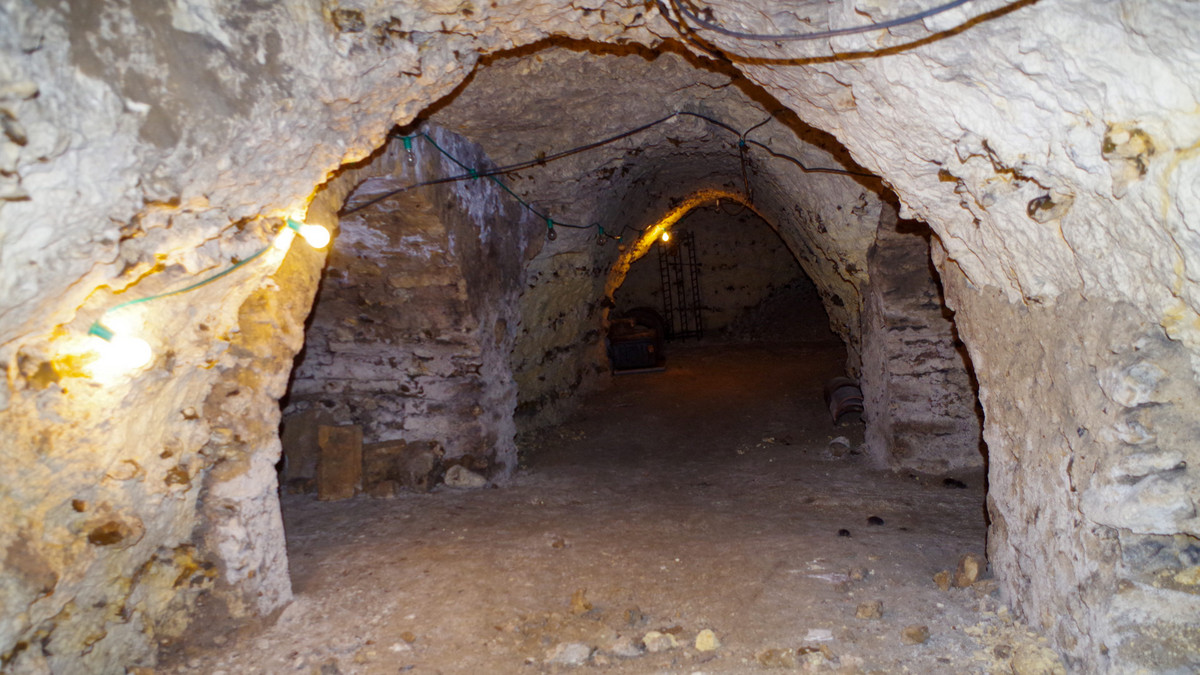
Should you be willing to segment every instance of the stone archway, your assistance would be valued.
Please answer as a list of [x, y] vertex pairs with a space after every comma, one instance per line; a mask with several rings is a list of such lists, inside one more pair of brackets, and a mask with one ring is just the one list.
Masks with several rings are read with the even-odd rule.
[[356, 426], [364, 443], [435, 444], [438, 459], [467, 461], [495, 481], [504, 482], [516, 466], [512, 414], [517, 402], [509, 359], [519, 318], [515, 308], [524, 280], [523, 265], [542, 226], [504, 197], [496, 185], [485, 180], [444, 183], [410, 191], [410, 186], [456, 173], [458, 161], [483, 169], [487, 164], [478, 147], [439, 128], [426, 126], [394, 140], [370, 158], [319, 189], [317, 199], [339, 204], [339, 230], [307, 330], [306, 347], [293, 372], [286, 412], [299, 418], [293, 435], [296, 461], [289, 465], [287, 479], [303, 481], [315, 478], [316, 423]]
[[[282, 596], [259, 572], [263, 556], [243, 554], [269, 516], [271, 424], [229, 425], [221, 420], [269, 415], [297, 342], [311, 260], [283, 286], [271, 268], [160, 306], [148, 326], [159, 358], [125, 382], [102, 390], [79, 373], [77, 343], [118, 292], [145, 296], [222, 269], [256, 250], [332, 171], [379, 148], [394, 125], [407, 122], [458, 84], [481, 55], [557, 35], [655, 45], [679, 35], [657, 9], [638, 5], [597, 12], [543, 4], [440, 8], [402, 4], [332, 10], [283, 4], [228, 7], [71, 3], [53, 8], [18, 4], [0, 30], [13, 86], [4, 88], [4, 271], [0, 307], [0, 351], [8, 371], [0, 400], [11, 448], [2, 508], [18, 516], [0, 544], [8, 551], [4, 605], [21, 611], [0, 637], [0, 651], [10, 663], [73, 663], [94, 671], [144, 658], [153, 636], [191, 615], [173, 582], [186, 570], [200, 587], [209, 577], [186, 548], [203, 542], [197, 509], [245, 502], [224, 521], [226, 541], [227, 579], [269, 607]], [[732, 70], [774, 92], [782, 108], [837, 136], [860, 163], [888, 180], [902, 200], [902, 215], [927, 221], [937, 236], [934, 253], [950, 306], [979, 375], [991, 461], [994, 562], [1008, 598], [1081, 669], [1194, 666], [1197, 513], [1194, 445], [1200, 336], [1196, 243], [1195, 73], [1179, 55], [1197, 51], [1194, 3], [995, 2], [973, 4], [924, 24], [809, 47], [760, 45], [759, 60], [743, 60], [740, 44], [720, 43], [737, 65], [716, 67], [687, 85], [707, 95], [728, 88], [712, 74]], [[836, 265], [837, 296], [853, 309], [860, 258], [798, 246], [804, 257]], [[811, 247], [825, 235], [859, 241], [845, 222], [809, 208], [792, 235]], [[537, 394], [549, 397], [588, 376], [581, 369]], [[781, 216], [791, 204], [784, 184], [768, 197]], [[761, 4], [763, 31], [785, 21]], [[846, 335], [853, 329], [850, 308], [833, 319]], [[849, 11], [826, 19], [840, 25], [865, 18]], [[201, 490], [211, 476], [230, 490]]]

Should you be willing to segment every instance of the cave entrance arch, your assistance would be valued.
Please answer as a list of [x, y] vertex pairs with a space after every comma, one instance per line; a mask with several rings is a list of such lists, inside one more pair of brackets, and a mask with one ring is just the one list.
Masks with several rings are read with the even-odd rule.
[[[861, 325], [856, 332], [861, 344], [859, 363], [848, 363], [847, 371], [860, 382], [864, 395], [866, 434], [864, 448], [876, 465], [922, 473], [979, 472], [986, 466], [986, 448], [982, 439], [982, 414], [973, 368], [954, 324], [953, 312], [946, 307], [937, 271], [931, 261], [932, 234], [927, 224], [901, 218], [894, 197], [884, 204], [867, 257], [869, 283], [864, 284]], [[615, 301], [635, 262], [643, 258], [661, 237], [692, 211], [723, 200], [743, 206], [768, 223], [772, 223], [743, 194], [725, 190], [700, 190], [684, 199], [645, 231], [612, 267], [606, 287], [606, 296], [618, 313], [623, 307]]]
[[[513, 419], [517, 391], [508, 365], [517, 323], [516, 300], [522, 287], [524, 254], [537, 227], [525, 212], [500, 196], [498, 187], [483, 181], [429, 185], [415, 191], [406, 188], [421, 181], [454, 173], [453, 159], [479, 165], [485, 160], [477, 146], [433, 126], [421, 129], [425, 145], [395, 138], [370, 157], [343, 170], [317, 192], [313, 207], [336, 211], [338, 227], [306, 331], [306, 344], [293, 369], [282, 432], [286, 460], [282, 480], [294, 490], [316, 489], [321, 498], [344, 498], [362, 491], [382, 497], [404, 487], [423, 491], [457, 465], [488, 479], [503, 481], [515, 467]], [[340, 475], [326, 475], [317, 456], [350, 469]]]
[[[612, 246], [597, 248], [595, 234], [563, 231], [556, 242], [548, 236], [547, 225], [490, 181], [467, 180], [427, 186], [421, 197], [399, 193], [375, 214], [376, 223], [346, 221], [344, 242], [382, 241], [384, 247], [405, 248], [410, 267], [400, 260], [371, 259], [368, 251], [343, 266], [386, 292], [420, 304], [419, 294], [437, 311], [456, 315], [440, 326], [458, 335], [453, 350], [441, 350], [430, 359], [448, 364], [423, 386], [409, 369], [419, 369], [421, 347], [408, 343], [401, 358], [369, 348], [357, 353], [372, 361], [347, 380], [362, 377], [351, 394], [362, 403], [329, 406], [344, 414], [332, 426], [359, 426], [366, 444], [386, 442], [424, 443], [462, 426], [473, 430], [470, 441], [442, 442], [443, 460], [456, 460], [487, 448], [487, 476], [504, 478], [516, 465], [514, 409], [519, 407], [522, 382], [565, 374], [562, 387], [548, 393], [568, 400], [588, 391], [597, 353], [603, 358], [602, 331], [613, 294], [628, 273], [633, 260], [644, 255], [659, 236], [695, 208], [721, 200], [763, 214], [741, 191], [725, 188], [704, 188], [679, 201], [617, 255]], [[420, 142], [405, 143], [396, 137], [368, 160], [346, 168], [319, 191], [313, 204], [332, 212], [352, 210], [405, 186], [462, 173], [464, 166], [483, 167], [490, 164], [481, 147], [431, 123], [423, 129], [460, 159], [454, 162]], [[394, 326], [390, 313], [397, 305], [366, 292], [327, 276], [326, 288], [339, 285], [353, 304], [363, 302], [368, 311], [342, 309], [325, 328], [369, 338], [379, 325]], [[796, 252], [796, 242], [827, 235], [823, 221], [780, 211], [789, 248]], [[580, 282], [564, 294], [568, 307], [522, 305], [534, 285], [543, 288], [573, 274]], [[518, 346], [524, 329], [538, 335], [561, 333], [563, 344], [543, 341], [534, 345], [536, 361], [521, 361]], [[808, 264], [834, 267], [834, 276], [856, 272], [810, 250], [798, 257]], [[879, 455], [882, 463], [904, 468], [909, 458], [885, 448]], [[866, 197], [847, 208], [860, 220], [869, 220], [873, 211]], [[545, 277], [531, 278], [530, 262], [536, 259], [550, 262]], [[780, 209], [780, 195], [756, 196], [773, 214]], [[867, 346], [869, 329], [850, 325], [842, 335], [859, 335]], [[917, 255], [928, 276], [929, 242], [925, 240]], [[370, 419], [362, 413], [390, 408], [391, 420]], [[434, 271], [441, 276], [428, 286], [413, 281]], [[825, 288], [826, 309], [833, 315], [838, 301]], [[438, 336], [409, 333], [415, 342], [428, 338], [437, 342]], [[856, 375], [871, 376], [854, 362], [849, 366]], [[899, 381], [895, 372], [887, 371], [880, 376]], [[888, 343], [879, 350], [886, 366]], [[608, 251], [610, 263], [594, 252]], [[886, 313], [889, 299], [879, 296]], [[422, 330], [439, 326], [422, 322]], [[792, 201], [790, 212], [802, 211]], [[375, 370], [390, 371], [381, 378]]]
[[[401, 260], [379, 260], [370, 255], [378, 250], [364, 250], [358, 259], [339, 262], [336, 255], [331, 256], [331, 268], [351, 272], [390, 293], [410, 287], [402, 279], [396, 283], [389, 283], [389, 270], [414, 279], [436, 272], [444, 283], [427, 284], [431, 288], [444, 287], [445, 295], [430, 295], [430, 302], [438, 311], [461, 312], [460, 320], [445, 323], [446, 328], [467, 338], [456, 346], [467, 348], [456, 355], [484, 368], [483, 351], [487, 349], [488, 327], [495, 343], [492, 355], [506, 355], [517, 341], [516, 328], [523, 318], [517, 300], [526, 281], [527, 262], [548, 244], [545, 224], [529, 220], [518, 208], [489, 221], [491, 211], [504, 208], [505, 200], [489, 201], [487, 181], [470, 181], [455, 187], [438, 188], [418, 198], [400, 196], [372, 217], [353, 222], [343, 218], [339, 241], [346, 243], [387, 238], [385, 248], [403, 244], [407, 251]], [[628, 245], [604, 280], [606, 295], [594, 299], [597, 305], [612, 293], [629, 270], [634, 252], [645, 253], [660, 234], [698, 206], [720, 199], [750, 207], [747, 199], [733, 191], [707, 190], [693, 195], [648, 228], [644, 235]], [[371, 175], [348, 180], [340, 204], [351, 209], [391, 190], [422, 179], [396, 163], [407, 161], [401, 144], [394, 142], [383, 153], [389, 157], [382, 168], [376, 167]], [[551, 251], [548, 256], [566, 258], [580, 251], [614, 250], [612, 246], [602, 249], [594, 244], [594, 239], [572, 240], [572, 234], [559, 235], [559, 248]], [[501, 415], [500, 424], [511, 424], [512, 420], [502, 416], [510, 413], [516, 396], [515, 386], [502, 392], [511, 398], [496, 398], [485, 407], [479, 404], [480, 413]], [[379, 304], [384, 310], [384, 320], [392, 306], [369, 295], [364, 298], [352, 283], [338, 289], [351, 292], [354, 307], [359, 300], [367, 300], [365, 315], [370, 319]], [[364, 320], [359, 313], [343, 311], [333, 316], [355, 336], [363, 324], [374, 327], [380, 319]], [[513, 362], [505, 357], [492, 361], [493, 374], [505, 375], [503, 368], [514, 368]], [[455, 259], [442, 260], [444, 267], [430, 266], [431, 257], [423, 254], [430, 249]], [[490, 242], [502, 229], [515, 239], [493, 247]], [[431, 167], [428, 176], [440, 176], [457, 172], [444, 166]], [[581, 311], [581, 323], [601, 323], [596, 315]], [[928, 268], [928, 244], [916, 256]], [[508, 286], [489, 275], [511, 273]], [[377, 400], [389, 392], [374, 389], [366, 399]], [[437, 136], [448, 146], [453, 146], [452, 133]], [[593, 272], [587, 288], [595, 289], [600, 285]], [[402, 349], [415, 355], [420, 348], [410, 344]], [[417, 156], [415, 164], [419, 167], [432, 158]], [[403, 420], [397, 430], [402, 434], [411, 431]], [[352, 278], [327, 275], [326, 286], [332, 281]], [[369, 351], [356, 353], [374, 359], [381, 354]], [[487, 279], [472, 280], [469, 275], [475, 271]], [[709, 420], [719, 422], [722, 413], [719, 409]], [[421, 443], [418, 437], [393, 439]], [[763, 440], [780, 437], [770, 430]], [[363, 419], [356, 426], [369, 426], [371, 421]], [[474, 166], [484, 161], [480, 150]], [[483, 394], [476, 388], [471, 394], [478, 398]], [[319, 299], [314, 324], [320, 317]], [[486, 448], [492, 440], [480, 438]], [[722, 459], [713, 455], [713, 467]], [[584, 394], [587, 390], [577, 389], [572, 394]], [[454, 355], [448, 355], [445, 360], [454, 363]], [[418, 392], [425, 395], [430, 389], [426, 387]], [[419, 303], [414, 295], [407, 299]], [[457, 149], [466, 150], [466, 143]], [[482, 213], [484, 221], [476, 220]]]

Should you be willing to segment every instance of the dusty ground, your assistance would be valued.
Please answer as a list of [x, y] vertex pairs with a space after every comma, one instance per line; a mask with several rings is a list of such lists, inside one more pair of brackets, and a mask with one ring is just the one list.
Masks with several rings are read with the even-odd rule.
[[[914, 477], [874, 471], [857, 455], [829, 445], [836, 435], [861, 444], [862, 426], [833, 428], [822, 405], [821, 385], [841, 370], [842, 354], [836, 345], [740, 346], [709, 344], [673, 348], [666, 373], [619, 376], [612, 389], [592, 398], [573, 422], [522, 441], [529, 463], [508, 487], [467, 492], [442, 489], [432, 494], [323, 503], [306, 494], [283, 498], [296, 600], [274, 626], [256, 634], [215, 631], [201, 644], [167, 654], [165, 672], [371, 674], [610, 672], [614, 673], [752, 673], [778, 668], [851, 673], [1062, 673], [1044, 644], [1009, 618], [989, 582], [941, 591], [932, 579], [939, 570], [953, 571], [961, 554], [984, 552], [983, 475], [955, 475], [967, 488], [948, 488], [941, 477]], [[928, 640], [907, 645], [902, 634], [908, 626], [927, 626]], [[711, 652], [696, 649], [697, 636], [711, 629], [721, 645]], [[881, 618], [858, 618], [859, 606], [881, 602]]]

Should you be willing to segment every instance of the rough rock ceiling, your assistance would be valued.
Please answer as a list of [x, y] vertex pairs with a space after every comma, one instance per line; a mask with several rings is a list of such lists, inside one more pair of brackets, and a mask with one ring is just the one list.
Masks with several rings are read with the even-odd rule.
[[[621, 140], [506, 178], [523, 197], [558, 220], [585, 225], [597, 223], [610, 233], [647, 227], [694, 190], [713, 186], [746, 193], [778, 229], [827, 297], [839, 297], [830, 307], [835, 325], [849, 339], [858, 326], [859, 288], [865, 280], [865, 258], [878, 219], [881, 182], [858, 168], [834, 139], [803, 124], [761, 89], [720, 63], [681, 54], [553, 40], [502, 58], [485, 60], [459, 90], [436, 105], [430, 119], [480, 143], [498, 164], [504, 165], [583, 146], [683, 111], [709, 118], [678, 117]], [[810, 167], [864, 174], [807, 173], [794, 162]], [[740, 133], [756, 143], [739, 149]], [[547, 254], [570, 244], [548, 247]]]
[[[460, 83], [481, 55], [556, 36], [598, 41], [654, 44], [679, 35], [656, 7], [639, 4], [567, 9], [552, 1], [472, 6], [459, 3], [343, 3], [336, 8], [285, 4], [214, 8], [200, 2], [150, 8], [112, 2], [12, 12], [1, 35], [8, 77], [37, 91], [34, 97], [19, 86], [6, 93], [14, 117], [28, 132], [13, 173], [26, 193], [71, 195], [79, 214], [63, 223], [46, 199], [7, 202], [0, 343], [71, 318], [71, 308], [35, 311], [41, 299], [65, 294], [78, 304], [100, 283], [125, 284], [121, 272], [136, 271], [164, 250], [190, 250], [237, 222], [296, 209], [330, 171], [377, 148], [394, 124], [406, 124]], [[974, 284], [1001, 287], [1010, 299], [1046, 303], [1067, 287], [1126, 297], [1142, 305], [1151, 321], [1171, 317], [1173, 332], [1195, 348], [1200, 332], [1193, 324], [1200, 298], [1190, 254], [1200, 236], [1183, 214], [1197, 198], [1195, 164], [1181, 161], [1200, 133], [1194, 112], [1200, 74], [1169, 65], [1196, 60], [1195, 3], [1010, 2], [979, 0], [931, 19], [883, 32], [774, 47], [713, 38], [725, 57], [806, 121], [839, 137], [861, 164], [893, 184], [909, 213], [930, 223]], [[812, 21], [845, 25], [902, 14], [918, 3], [818, 4]], [[713, 6], [717, 18], [758, 30], [795, 30], [797, 18], [760, 8]], [[1131, 199], [1122, 197], [1137, 184], [1162, 186]], [[185, 266], [195, 272], [220, 261], [192, 258]], [[1089, 224], [1112, 221], [1122, 227], [1098, 228]]]

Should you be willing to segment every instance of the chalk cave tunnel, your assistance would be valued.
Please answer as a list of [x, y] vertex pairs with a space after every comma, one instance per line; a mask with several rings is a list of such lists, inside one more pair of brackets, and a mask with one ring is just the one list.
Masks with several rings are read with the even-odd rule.
[[[258, 673], [282, 666], [325, 672], [393, 672], [400, 659], [432, 672], [515, 672], [524, 668], [681, 669], [729, 672], [804, 666], [851, 673], [910, 666], [927, 672], [1190, 672], [1200, 665], [1200, 518], [1197, 514], [1198, 241], [1194, 111], [1200, 85], [1179, 54], [1197, 55], [1195, 4], [1167, 2], [1157, 9], [981, 0], [922, 22], [823, 46], [854, 57], [831, 58], [794, 43], [748, 56], [680, 37], [656, 7], [575, 10], [479, 8], [138, 9], [112, 3], [55, 10], [7, 9], [3, 38], [13, 82], [1, 91], [5, 128], [3, 285], [0, 344], [9, 372], [0, 402], [6, 441], [0, 673], [64, 673], [226, 670], [258, 650]], [[794, 514], [878, 480], [877, 500], [945, 502], [978, 527], [955, 545], [982, 547], [986, 519], [988, 569], [979, 585], [941, 592], [928, 577], [912, 603], [944, 601], [958, 622], [977, 600], [1009, 636], [985, 647], [991, 665], [954, 660], [986, 639], [890, 633], [874, 648], [837, 631], [830, 650], [797, 636], [760, 644], [730, 628], [724, 651], [700, 649], [696, 631], [721, 617], [621, 616], [630, 635], [579, 636], [577, 623], [612, 618], [580, 596], [545, 609], [534, 657], [429, 651], [401, 625], [388, 659], [363, 642], [306, 653], [253, 640], [308, 625], [296, 615], [312, 611], [288, 573], [349, 559], [289, 560], [279, 500], [295, 509], [300, 540], [359, 527], [398, 505], [424, 503], [433, 522], [458, 512], [427, 500], [465, 500], [481, 514], [504, 493], [523, 495], [520, 443], [586, 427], [615, 447], [629, 440], [582, 404], [595, 394], [626, 408], [605, 349], [608, 325], [624, 307], [656, 302], [652, 245], [670, 227], [699, 231], [721, 292], [705, 291], [706, 316], [784, 342], [836, 334], [835, 347], [774, 353], [768, 358], [823, 359], [862, 384], [866, 423], [852, 443], [863, 456], [821, 459], [850, 468], [801, 501], [771, 503]], [[146, 366], [105, 374], [89, 325], [144, 334], [155, 352]], [[807, 335], [761, 322], [770, 307], [795, 311], [801, 295], [822, 324]], [[287, 218], [323, 225], [335, 234], [328, 253], [291, 239]], [[725, 338], [680, 353], [716, 368], [747, 345]], [[827, 454], [828, 421], [818, 437], [789, 448], [766, 436], [749, 453]], [[870, 596], [871, 572], [853, 566], [831, 593]], [[585, 462], [594, 486], [615, 479], [628, 454], [614, 451], [612, 466]], [[1123, 76], [1120, 96], [1088, 86], [1102, 67]], [[1104, 50], [1076, 39], [1080, 21], [1113, 38]], [[841, 628], [873, 616], [843, 596]], [[227, 646], [224, 626], [255, 625], [245, 645]], [[559, 157], [553, 155], [658, 120], [635, 134]], [[943, 489], [942, 476], [970, 477], [970, 495]], [[530, 637], [528, 615], [500, 631]], [[1016, 627], [1029, 627], [1049, 643], [1020, 642]], [[762, 580], [753, 596], [790, 597]], [[880, 21], [896, 8], [855, 7]], [[796, 17], [762, 15], [763, 30]], [[1148, 33], [1175, 52], [1146, 47]]]

